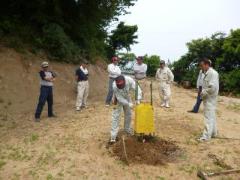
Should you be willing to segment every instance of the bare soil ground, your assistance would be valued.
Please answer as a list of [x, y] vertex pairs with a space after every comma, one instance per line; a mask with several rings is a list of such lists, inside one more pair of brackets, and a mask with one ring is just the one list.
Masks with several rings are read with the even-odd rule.
[[[172, 108], [168, 109], [160, 108], [160, 105], [156, 82], [154, 82], [154, 102], [156, 135], [164, 141], [171, 141], [184, 152], [172, 161], [167, 161], [163, 164], [138, 163], [133, 160], [128, 167], [118, 156], [110, 152], [107, 146], [111, 122], [112, 107], [108, 108], [104, 107], [104, 100], [106, 93], [107, 76], [104, 70], [98, 66], [90, 66], [91, 77], [90, 84], [92, 89], [90, 95], [89, 108], [78, 113], [74, 111], [75, 97], [73, 74], [76, 67], [72, 65], [53, 63], [53, 68], [59, 75], [55, 88], [55, 108], [58, 118], [54, 119], [47, 119], [44, 111], [40, 124], [33, 122], [33, 115], [39, 91], [37, 72], [40, 59], [33, 56], [27, 55], [27, 59], [11, 50], [3, 49], [0, 53], [0, 113], [0, 179], [21, 179], [25, 180], [32, 179], [45, 179], [49, 180], [56, 179], [158, 179], [180, 179], [198, 179], [196, 174], [199, 169], [207, 171], [240, 168], [240, 140], [216, 139], [206, 143], [198, 143], [196, 140], [201, 133], [203, 126], [202, 108], [199, 114], [190, 114], [186, 112], [195, 102], [196, 92], [173, 86]], [[219, 104], [217, 112], [219, 135], [225, 137], [240, 138], [240, 100], [235, 98], [219, 97]], [[217, 177], [212, 179], [227, 179], [240, 180], [240, 174]]]

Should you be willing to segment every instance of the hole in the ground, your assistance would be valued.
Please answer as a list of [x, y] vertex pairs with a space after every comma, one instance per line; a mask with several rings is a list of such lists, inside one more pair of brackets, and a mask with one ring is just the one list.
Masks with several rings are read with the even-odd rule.
[[175, 162], [178, 158], [178, 157], [182, 155], [183, 152], [174, 142], [162, 139], [157, 137], [153, 137], [149, 138], [150, 137], [141, 138], [134, 136], [124, 136], [124, 144], [123, 141], [123, 136], [120, 136], [119, 139], [114, 145], [110, 146], [111, 152], [121, 160], [127, 163], [128, 164], [133, 164], [140, 163], [138, 164], [159, 165], [163, 165], [170, 162]]

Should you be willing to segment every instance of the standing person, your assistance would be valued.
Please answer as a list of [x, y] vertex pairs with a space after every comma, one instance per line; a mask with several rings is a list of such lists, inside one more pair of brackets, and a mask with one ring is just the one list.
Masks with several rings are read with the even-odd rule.
[[[143, 94], [146, 90], [148, 85], [146, 81], [147, 71], [147, 64], [144, 64], [143, 62], [144, 58], [141, 56], [140, 56], [136, 58], [137, 62], [135, 63], [133, 67], [134, 73], [135, 78], [139, 85], [141, 89]], [[144, 94], [143, 97], [144, 99]], [[140, 103], [139, 101], [138, 103]]]
[[190, 111], [187, 112], [194, 113], [198, 113], [202, 100], [201, 96], [200, 95], [202, 91], [203, 80], [204, 74], [203, 75], [203, 71], [202, 68], [199, 72], [198, 78], [197, 80], [197, 84], [198, 94], [196, 102], [192, 110]]
[[171, 83], [173, 82], [174, 78], [174, 76], [172, 72], [169, 68], [165, 66], [165, 61], [161, 60], [160, 63], [160, 67], [157, 71], [155, 76], [157, 81], [159, 81], [159, 91], [161, 99], [161, 107], [165, 107], [168, 108], [170, 107], [169, 104], [171, 93]]
[[39, 100], [35, 114], [35, 120], [36, 122], [40, 122], [40, 118], [42, 111], [44, 105], [47, 100], [48, 106], [48, 117], [55, 117], [55, 115], [53, 113], [53, 83], [55, 79], [56, 75], [51, 71], [49, 71], [48, 66], [49, 68], [49, 63], [47, 62], [43, 62], [41, 65], [41, 71], [39, 72], [40, 78], [40, 91]]
[[[115, 143], [118, 132], [120, 120], [120, 118], [122, 110], [124, 111], [124, 129], [127, 133], [132, 134], [131, 126], [131, 122], [132, 116], [131, 108], [133, 108], [133, 104], [131, 100], [130, 93], [130, 91], [135, 91], [136, 87], [135, 81], [130, 77], [120, 75], [122, 76], [118, 76], [113, 84], [113, 89], [114, 95], [116, 98], [117, 103], [117, 107], [114, 110], [112, 116], [112, 121], [111, 136], [110, 143]], [[138, 89], [138, 95], [137, 99], [141, 99], [141, 89], [137, 85]]]
[[208, 58], [203, 58], [201, 61], [201, 66], [203, 70], [204, 73], [203, 84], [201, 95], [203, 101], [204, 109], [204, 114], [205, 128], [203, 132], [202, 137], [198, 140], [202, 141], [206, 141], [209, 140], [217, 135], [216, 116], [217, 96], [218, 96], [219, 88], [219, 76], [217, 72], [211, 66], [211, 62]]
[[89, 86], [88, 77], [89, 75], [87, 67], [88, 66], [88, 62], [86, 61], [84, 61], [78, 69], [77, 69], [75, 74], [76, 76], [77, 84], [78, 82], [77, 88], [78, 94], [77, 92], [76, 107], [76, 111], [80, 111], [82, 107], [83, 108], [86, 108], [87, 104], [87, 100], [89, 92]]
[[108, 93], [106, 98], [106, 102], [105, 102], [107, 107], [110, 106], [113, 96], [113, 83], [116, 77], [120, 76], [121, 75], [121, 71], [118, 65], [118, 57], [114, 56], [113, 58], [112, 56], [112, 63], [108, 65], [109, 80], [108, 87]]

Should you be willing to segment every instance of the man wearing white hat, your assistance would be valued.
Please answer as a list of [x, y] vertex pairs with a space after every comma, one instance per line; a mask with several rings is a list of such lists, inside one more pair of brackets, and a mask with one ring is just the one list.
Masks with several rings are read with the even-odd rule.
[[35, 114], [35, 121], [38, 122], [40, 121], [40, 116], [45, 103], [47, 100], [48, 106], [48, 117], [55, 117], [55, 115], [53, 113], [53, 83], [55, 79], [56, 75], [51, 71], [48, 70], [48, 66], [49, 66], [48, 62], [43, 62], [41, 65], [42, 70], [39, 72], [40, 78], [40, 85], [41, 85], [40, 89], [40, 93], [39, 100]]

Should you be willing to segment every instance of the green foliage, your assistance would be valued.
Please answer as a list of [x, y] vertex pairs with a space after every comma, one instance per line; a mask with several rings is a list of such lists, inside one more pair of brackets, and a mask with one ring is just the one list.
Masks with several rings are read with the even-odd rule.
[[219, 72], [220, 76], [220, 86], [222, 91], [232, 92], [236, 93], [240, 93], [239, 85], [240, 81], [239, 82], [240, 54], [240, 29], [233, 31], [233, 29], [228, 37], [223, 33], [219, 32], [214, 34], [209, 38], [193, 40], [187, 44], [188, 52], [184, 55], [177, 61], [172, 64], [174, 75], [175, 73], [175, 80], [179, 82], [184, 81], [190, 81], [192, 86], [195, 86], [198, 73], [199, 69], [198, 68], [198, 59], [202, 57], [206, 57], [211, 59], [213, 63], [213, 67]]
[[150, 76], [155, 76], [156, 72], [159, 67], [160, 59], [160, 57], [156, 55], [149, 56], [145, 55], [144, 58], [144, 64], [145, 62], [148, 66], [147, 75]]
[[223, 87], [225, 91], [230, 92], [232, 92], [236, 94], [240, 94], [240, 69], [236, 69], [231, 71], [230, 72], [221, 74], [222, 82], [222, 87]]
[[136, 0], [96, 0], [98, 1], [90, 0], [56, 0], [52, 1], [48, 0], [33, 0], [27, 2], [23, 0], [0, 0], [0, 36], [6, 39], [10, 37], [20, 39], [25, 44], [29, 44], [35, 53], [39, 47], [48, 51], [49, 54], [58, 60], [70, 62], [75, 62], [79, 61], [79, 55], [86, 57], [90, 57], [98, 55], [101, 56], [105, 56], [110, 45], [106, 43], [108, 39], [107, 27], [114, 21], [116, 21], [119, 15], [127, 13], [126, 9], [131, 6], [133, 6]]
[[50, 24], [48, 25], [43, 27], [43, 39], [41, 40], [40, 38], [39, 43], [39, 44], [50, 52], [51, 52], [51, 55], [62, 60], [64, 60], [68, 62], [72, 62], [74, 63], [79, 62], [80, 59], [79, 54], [81, 54], [79, 47], [67, 36], [62, 27], [56, 24]]
[[134, 34], [137, 32], [138, 28], [135, 24], [134, 26], [125, 25], [124, 22], [120, 22], [115, 30], [112, 31], [112, 35], [109, 38], [109, 43], [112, 50], [114, 54], [116, 50], [120, 50], [124, 48], [128, 51], [130, 51], [130, 45], [137, 43], [136, 38], [137, 40], [138, 36]]
[[136, 59], [136, 55], [133, 53], [118, 53], [118, 58], [119, 56], [121, 60], [132, 61], [134, 61]]

